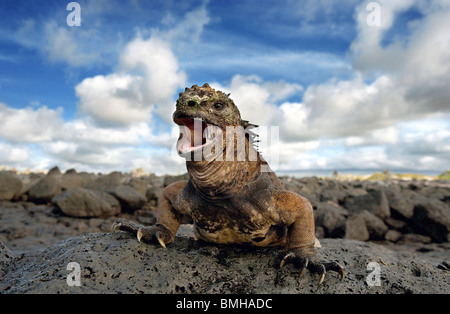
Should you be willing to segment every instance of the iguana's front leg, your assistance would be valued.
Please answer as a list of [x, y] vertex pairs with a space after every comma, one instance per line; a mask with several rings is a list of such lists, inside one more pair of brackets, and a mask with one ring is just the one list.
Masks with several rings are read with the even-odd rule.
[[157, 241], [165, 248], [167, 244], [173, 241], [184, 214], [179, 213], [172, 205], [179, 196], [186, 185], [187, 181], [178, 181], [166, 187], [163, 191], [162, 196], [158, 205], [157, 216], [157, 221], [155, 225], [149, 226], [143, 226], [123, 218], [117, 218], [112, 225], [113, 232], [120, 230], [136, 234], [138, 241], [151, 242]]
[[288, 252], [279, 264], [281, 268], [287, 263], [292, 262], [297, 267], [301, 269], [300, 277], [307, 269], [320, 275], [319, 284], [323, 282], [327, 270], [337, 271], [341, 279], [343, 279], [344, 273], [344, 269], [336, 262], [328, 262], [322, 259], [317, 252], [315, 246], [315, 229], [313, 211], [312, 207], [307, 199], [295, 193], [288, 191], [279, 191], [274, 194], [273, 200], [279, 211], [279, 216], [282, 221], [288, 228], [286, 243], [286, 249]]

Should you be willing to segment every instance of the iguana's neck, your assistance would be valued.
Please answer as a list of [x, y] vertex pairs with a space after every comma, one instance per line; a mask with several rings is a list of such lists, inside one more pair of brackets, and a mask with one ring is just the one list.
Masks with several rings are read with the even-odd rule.
[[[212, 199], [223, 198], [227, 198], [232, 196], [258, 177], [260, 174], [262, 162], [258, 153], [247, 140], [245, 150], [245, 158], [242, 162], [237, 160], [238, 150], [234, 150], [234, 157], [229, 160], [224, 156], [222, 161], [218, 160], [206, 161], [187, 161], [186, 165], [192, 181], [196, 189], [203, 197]], [[249, 156], [257, 157], [248, 159]]]

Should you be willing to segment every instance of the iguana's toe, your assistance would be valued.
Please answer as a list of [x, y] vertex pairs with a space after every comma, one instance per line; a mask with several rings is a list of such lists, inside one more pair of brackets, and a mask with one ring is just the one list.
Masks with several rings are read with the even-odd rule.
[[131, 221], [124, 218], [118, 218], [113, 222], [112, 227], [112, 231], [115, 232], [119, 231], [120, 230], [125, 231], [131, 233], [136, 233], [141, 226]]
[[324, 263], [326, 270], [331, 270], [337, 272], [339, 276], [340, 280], [343, 280], [345, 273], [344, 268], [340, 266], [337, 262], [333, 261], [332, 262], [328, 262]]
[[154, 242], [155, 239], [162, 247], [166, 248], [166, 243], [170, 240], [170, 235], [166, 229], [159, 225], [144, 226], [137, 224], [132, 221], [122, 218], [117, 218], [112, 225], [112, 231], [116, 232], [120, 230], [136, 235], [138, 241], [149, 242]]
[[344, 278], [344, 268], [334, 261], [330, 262], [326, 262], [321, 260], [315, 255], [311, 255], [300, 249], [292, 250], [292, 251], [285, 255], [280, 264], [280, 268], [284, 266], [287, 263], [293, 263], [295, 267], [300, 268], [300, 278], [305, 273], [306, 269], [313, 273], [318, 273], [319, 277], [318, 285], [322, 284], [325, 278], [327, 271], [333, 271], [337, 272], [341, 280]]
[[159, 232], [156, 226], [149, 226], [147, 227], [143, 226], [139, 226], [138, 230], [136, 232], [136, 236], [138, 241], [141, 242], [141, 241], [146, 242], [153, 242], [156, 236], [156, 238], [161, 245], [165, 248], [165, 246], [164, 242], [160, 241], [159, 236], [158, 238]]

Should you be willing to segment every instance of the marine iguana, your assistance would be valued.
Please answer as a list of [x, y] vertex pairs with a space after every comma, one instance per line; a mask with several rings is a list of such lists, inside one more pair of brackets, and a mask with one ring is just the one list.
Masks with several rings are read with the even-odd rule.
[[173, 239], [185, 214], [193, 219], [194, 232], [197, 238], [211, 243], [230, 244], [241, 244], [259, 247], [275, 246], [284, 246], [287, 252], [280, 262], [280, 267], [290, 262], [300, 269], [302, 276], [306, 269], [319, 275], [319, 285], [323, 282], [327, 270], [336, 271], [342, 280], [345, 270], [336, 262], [326, 262], [317, 254], [313, 208], [307, 199], [295, 193], [285, 190], [280, 180], [253, 146], [254, 134], [250, 130], [254, 125], [242, 119], [238, 109], [229, 95], [213, 89], [207, 83], [200, 87], [195, 85], [180, 93], [173, 116], [173, 121], [180, 126], [180, 136], [177, 142], [178, 154], [185, 158], [190, 180], [172, 183], [164, 189], [157, 210], [157, 224], [150, 226], [142, 226], [123, 218], [116, 219], [112, 227], [114, 231], [121, 230], [136, 234], [138, 241], [158, 242], [165, 248]]

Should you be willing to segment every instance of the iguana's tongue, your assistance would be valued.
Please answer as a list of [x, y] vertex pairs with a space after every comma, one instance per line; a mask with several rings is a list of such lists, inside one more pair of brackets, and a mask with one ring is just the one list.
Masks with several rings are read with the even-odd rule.
[[185, 120], [184, 125], [180, 125], [180, 136], [177, 143], [177, 148], [180, 153], [185, 153], [190, 152], [200, 147], [204, 144], [206, 140], [203, 136], [203, 132], [206, 125], [202, 123], [199, 119], [194, 120], [186, 121]]

